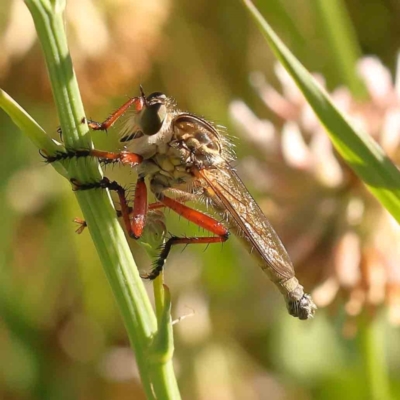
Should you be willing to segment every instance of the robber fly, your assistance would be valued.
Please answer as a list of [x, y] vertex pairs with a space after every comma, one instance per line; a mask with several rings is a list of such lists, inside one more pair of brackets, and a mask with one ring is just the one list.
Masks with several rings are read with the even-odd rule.
[[[173, 100], [162, 93], [156, 92], [146, 97], [141, 87], [141, 96], [130, 99], [102, 123], [87, 120], [89, 127], [95, 130], [107, 130], [123, 115], [129, 110], [126, 120], [121, 132], [120, 142], [125, 145], [125, 150], [117, 154], [98, 150], [77, 150], [46, 157], [49, 162], [74, 157], [95, 156], [105, 163], [120, 162], [137, 168], [138, 178], [132, 207], [128, 206], [125, 189], [116, 182], [103, 178], [101, 182], [85, 184], [72, 180], [76, 190], [84, 190], [101, 187], [116, 191], [121, 205], [119, 213], [130, 236], [138, 240], [145, 226], [147, 210], [162, 207], [170, 208], [181, 216], [214, 234], [212, 237], [172, 237], [167, 240], [153, 270], [144, 277], [154, 279], [159, 275], [172, 246], [179, 244], [199, 244], [220, 243], [228, 240], [229, 232], [224, 224], [205, 214], [186, 205], [187, 201], [204, 201], [222, 215], [230, 227], [256, 258], [261, 268], [284, 296], [288, 310], [291, 315], [303, 320], [313, 317], [316, 307], [309, 295], [305, 293], [295, 276], [292, 263], [282, 243], [267, 219], [234, 170], [231, 166], [234, 156], [229, 142], [223, 129], [193, 114], [180, 111]], [[148, 205], [147, 198], [146, 180], [158, 202]]]

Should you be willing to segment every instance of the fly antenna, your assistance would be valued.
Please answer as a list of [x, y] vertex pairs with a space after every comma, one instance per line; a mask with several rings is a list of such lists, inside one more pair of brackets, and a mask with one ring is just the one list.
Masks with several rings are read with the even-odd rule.
[[141, 84], [139, 85], [141, 96], [141, 97], [145, 98], [145, 94], [142, 86]]

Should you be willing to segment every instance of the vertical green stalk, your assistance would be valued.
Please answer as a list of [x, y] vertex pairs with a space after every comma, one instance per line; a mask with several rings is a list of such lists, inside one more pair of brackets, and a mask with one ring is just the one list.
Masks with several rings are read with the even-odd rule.
[[365, 382], [368, 387], [369, 399], [372, 400], [391, 400], [387, 366], [384, 351], [384, 344], [381, 339], [378, 331], [379, 325], [379, 320], [376, 318], [371, 320], [367, 315], [364, 315], [359, 327], [359, 338], [361, 354], [363, 355], [363, 364], [365, 375]]
[[[123, 232], [117, 220], [110, 196], [107, 191], [76, 191], [77, 198], [81, 207], [95, 245], [119, 307], [134, 351], [146, 394], [149, 399], [168, 399], [179, 398], [169, 395], [176, 389], [176, 382], [172, 372], [171, 381], [152, 380], [154, 376], [162, 375], [165, 368], [165, 363], [151, 363], [153, 343], [157, 330], [156, 319]], [[92, 144], [86, 123], [84, 119], [85, 115], [67, 44], [64, 28], [63, 12], [65, 7], [65, 0], [24, 0], [32, 15], [45, 58], [66, 147], [71, 148], [91, 148]], [[103, 175], [96, 160], [69, 161], [64, 165], [69, 178], [75, 178], [81, 182], [99, 181]], [[54, 148], [47, 147], [43, 149], [50, 154], [54, 153]], [[173, 382], [173, 390], [167, 386]]]
[[[156, 334], [154, 335], [148, 360], [154, 367], [150, 367], [153, 372], [152, 379], [154, 385], [166, 388], [167, 392], [165, 398], [169, 398], [178, 400], [181, 398], [174, 374], [172, 359], [174, 351], [173, 333], [171, 317], [171, 299], [169, 289], [164, 283], [164, 275], [163, 272], [153, 282], [154, 299], [158, 329]], [[146, 226], [139, 243], [151, 258], [155, 258], [159, 256], [159, 250], [165, 243], [166, 230], [165, 219], [165, 215], [158, 210], [148, 211], [147, 217]]]
[[154, 382], [156, 382], [160, 385], [169, 388], [169, 398], [180, 399], [180, 396], [178, 388], [175, 382], [172, 360], [174, 349], [172, 324], [170, 311], [171, 309], [171, 302], [170, 293], [168, 287], [163, 284], [163, 273], [158, 278], [154, 280], [153, 284], [155, 299], [155, 304], [158, 327], [158, 331], [153, 342], [152, 355], [151, 362], [155, 365], [159, 364], [165, 366], [162, 368], [155, 368], [155, 372], [153, 376]]

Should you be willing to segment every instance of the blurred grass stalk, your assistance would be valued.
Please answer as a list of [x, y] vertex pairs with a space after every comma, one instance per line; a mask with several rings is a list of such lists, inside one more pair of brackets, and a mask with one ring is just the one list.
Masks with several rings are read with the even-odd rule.
[[385, 353], [385, 344], [383, 340], [381, 340], [383, 335], [379, 335], [379, 319], [373, 319], [365, 312], [360, 318], [359, 329], [359, 339], [360, 351], [363, 357], [363, 365], [366, 378], [365, 382], [371, 400], [388, 400], [392, 399], [390, 392], [390, 387], [388, 379], [388, 374]]
[[[273, 52], [293, 79], [324, 126], [336, 149], [372, 193], [399, 223], [400, 221], [400, 174], [397, 168], [373, 139], [366, 133], [356, 129], [349, 123], [347, 118], [333, 104], [329, 96], [283, 43], [250, 0], [242, 0], [245, 6], [252, 16]], [[382, 346], [376, 335], [376, 321], [360, 322], [360, 331], [359, 335], [364, 362], [366, 381], [370, 384], [369, 398], [373, 400], [382, 399], [390, 399], [389, 384], [386, 361]], [[344, 18], [345, 8], [338, 9], [340, 2], [318, 0], [321, 13], [325, 18], [327, 25], [336, 26], [339, 30], [341, 25], [340, 18]], [[336, 57], [341, 57], [340, 47], [347, 48], [347, 53], [349, 64], [343, 63], [343, 69], [354, 68], [350, 49], [353, 38], [343, 30], [340, 35], [337, 31], [331, 33], [332, 38], [327, 42], [336, 47], [335, 51]], [[360, 89], [353, 85], [351, 75], [347, 74], [345, 81], [356, 94], [361, 95]], [[328, 16], [330, 7], [334, 7], [334, 2], [337, 6], [332, 15]], [[338, 38], [333, 38], [334, 33], [338, 34]]]
[[[165, 299], [158, 304], [157, 314], [159, 324], [157, 332], [157, 321], [123, 232], [117, 220], [110, 195], [107, 191], [89, 191], [75, 192], [89, 228], [90, 232], [121, 312], [130, 341], [135, 353], [145, 393], [149, 399], [179, 399], [180, 397], [172, 366], [173, 343], [171, 323], [169, 313], [170, 308], [169, 295], [165, 293], [162, 285], [154, 286], [157, 291], [157, 299]], [[65, 143], [66, 148], [91, 148], [92, 146], [87, 125], [83, 119], [85, 115], [65, 36], [63, 14], [65, 7], [65, 0], [24, 0], [32, 15], [45, 57]], [[41, 127], [20, 107], [9, 96], [2, 92], [0, 98], [0, 105], [39, 148], [51, 155], [64, 148], [49, 139]], [[66, 177], [73, 177], [82, 182], [99, 181], [103, 175], [96, 160], [72, 161], [54, 166]]]
[[349, 89], [355, 98], [362, 99], [366, 98], [367, 92], [365, 87], [360, 78], [356, 73], [356, 63], [361, 57], [361, 52], [354, 29], [346, 10], [343, 0], [316, 0], [309, 3], [314, 8], [316, 16], [318, 20], [320, 31], [322, 34], [322, 39], [331, 53], [331, 59], [333, 63], [333, 69], [336, 73], [338, 81]]

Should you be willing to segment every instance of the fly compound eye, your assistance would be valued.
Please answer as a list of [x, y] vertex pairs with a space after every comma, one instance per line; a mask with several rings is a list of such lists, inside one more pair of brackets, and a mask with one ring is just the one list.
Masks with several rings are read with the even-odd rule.
[[143, 133], [150, 136], [158, 133], [161, 128], [166, 116], [166, 105], [157, 103], [149, 106], [145, 107], [141, 115], [140, 122], [140, 126]]
[[154, 92], [146, 98], [146, 104], [141, 114], [140, 123], [140, 127], [144, 134], [150, 136], [158, 133], [161, 128], [167, 114], [167, 110], [165, 104], [167, 97], [162, 93], [158, 92]]

